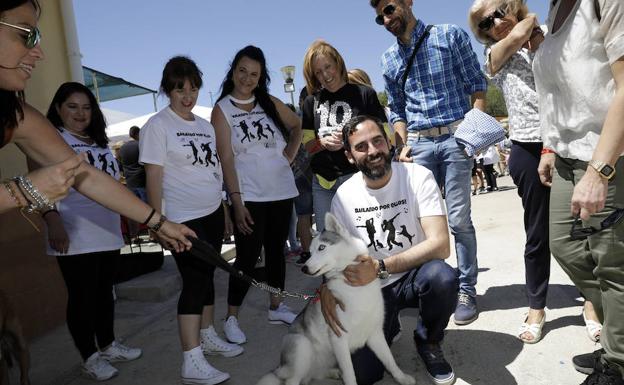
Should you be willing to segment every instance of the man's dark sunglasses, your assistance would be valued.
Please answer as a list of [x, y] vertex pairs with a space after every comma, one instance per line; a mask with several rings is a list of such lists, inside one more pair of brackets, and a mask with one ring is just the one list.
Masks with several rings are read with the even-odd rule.
[[502, 9], [498, 8], [491, 14], [483, 19], [478, 25], [479, 29], [483, 31], [489, 31], [495, 23], [495, 19], [501, 19], [505, 17], [506, 16], [506, 12]]
[[377, 15], [375, 19], [375, 22], [379, 25], [384, 25], [384, 17], [386, 16], [390, 16], [395, 12], [396, 8], [396, 6], [392, 4], [389, 4], [382, 9], [382, 14]]
[[575, 217], [570, 232], [570, 236], [572, 240], [582, 240], [588, 237], [613, 226], [621, 222], [624, 218], [624, 208], [617, 208], [600, 223], [600, 228], [596, 228], [591, 226], [587, 227], [582, 227], [581, 220], [579, 216]]

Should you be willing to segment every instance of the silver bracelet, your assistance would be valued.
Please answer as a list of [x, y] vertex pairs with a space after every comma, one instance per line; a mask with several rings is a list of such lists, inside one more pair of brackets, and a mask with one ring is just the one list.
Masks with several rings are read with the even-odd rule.
[[34, 202], [30, 202], [28, 206], [24, 209], [29, 213], [38, 212], [43, 212], [55, 209], [55, 207], [48, 199], [44, 194], [40, 193], [32, 183], [30, 179], [25, 176], [17, 176], [13, 178], [13, 179], [16, 184], [31, 197]]

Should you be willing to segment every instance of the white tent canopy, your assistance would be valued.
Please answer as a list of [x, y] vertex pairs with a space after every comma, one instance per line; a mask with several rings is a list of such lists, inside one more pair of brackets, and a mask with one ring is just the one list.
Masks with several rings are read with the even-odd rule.
[[[109, 125], [106, 129], [106, 132], [111, 142], [111, 143], [129, 139], [128, 133], [130, 128], [133, 126], [143, 127], [143, 126], [151, 116], [156, 115], [153, 113], [144, 115]], [[212, 109], [213, 108], [197, 105], [191, 111], [196, 115], [205, 119], [210, 120]]]

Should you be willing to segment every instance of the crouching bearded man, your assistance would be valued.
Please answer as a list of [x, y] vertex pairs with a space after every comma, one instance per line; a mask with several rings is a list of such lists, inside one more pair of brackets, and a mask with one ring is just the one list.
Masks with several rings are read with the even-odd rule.
[[[437, 384], [449, 385], [455, 383], [455, 375], [450, 364], [445, 360], [441, 345], [447, 325], [457, 303], [458, 281], [455, 270], [443, 261], [450, 255], [449, 236], [444, 203], [432, 173], [426, 168], [414, 163], [393, 163], [389, 143], [381, 122], [376, 118], [368, 116], [357, 116], [343, 126], [343, 139], [346, 156], [360, 170], [338, 189], [331, 206], [331, 211], [351, 234], [366, 241], [369, 255], [358, 256], [359, 263], [347, 267], [344, 273], [346, 281], [353, 286], [365, 285], [376, 279], [381, 279], [385, 310], [384, 333], [389, 346], [400, 332], [399, 312], [405, 308], [419, 308], [419, 315], [414, 334], [417, 350], [432, 380]], [[384, 367], [371, 350], [365, 346], [351, 354], [358, 385], [372, 384], [384, 378]], [[336, 306], [344, 307], [324, 284], [321, 288], [322, 310], [327, 323], [338, 336], [345, 331], [336, 315]]]

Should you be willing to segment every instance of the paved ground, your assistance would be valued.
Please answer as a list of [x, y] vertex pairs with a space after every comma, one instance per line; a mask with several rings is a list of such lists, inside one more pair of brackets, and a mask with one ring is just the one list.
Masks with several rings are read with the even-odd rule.
[[[526, 302], [523, 286], [524, 279], [523, 250], [524, 237], [521, 204], [509, 177], [498, 179], [503, 191], [473, 197], [473, 218], [477, 230], [480, 270], [478, 287], [480, 318], [464, 328], [449, 324], [444, 345], [447, 358], [454, 366], [459, 384], [484, 385], [559, 385], [580, 384], [584, 377], [573, 369], [570, 359], [572, 355], [598, 349], [586, 336], [581, 315], [581, 303], [574, 299], [579, 295], [557, 264], [553, 262], [544, 339], [536, 345], [525, 345], [514, 337], [526, 313]], [[182, 356], [177, 334], [175, 295], [170, 295], [162, 302], [139, 302], [120, 299], [117, 304], [116, 328], [118, 337], [129, 345], [143, 348], [144, 356], [138, 361], [117, 365], [121, 375], [107, 382], [111, 385], [140, 384], [178, 384]], [[287, 331], [286, 327], [267, 324], [268, 296], [252, 288], [247, 298], [241, 316], [241, 325], [248, 335], [245, 354], [235, 358], [210, 357], [209, 361], [218, 368], [228, 372], [233, 376], [225, 385], [249, 385], [278, 364], [281, 336]], [[32, 343], [32, 384], [74, 385], [93, 384], [80, 376], [79, 357], [64, 326]], [[403, 337], [391, 348], [399, 364], [406, 372], [416, 375], [419, 384], [430, 384], [411, 340], [416, 311], [405, 311], [402, 315]], [[312, 293], [319, 281], [303, 276], [293, 263], [288, 263], [287, 288]], [[225, 309], [224, 297], [227, 289], [227, 275], [219, 270], [216, 278], [218, 295], [217, 312], [221, 318]], [[176, 269], [167, 256], [164, 271]], [[288, 300], [291, 307], [301, 309], [304, 303]], [[322, 385], [339, 384], [335, 381], [328, 380], [317, 383]], [[393, 380], [387, 376], [380, 384], [394, 384]], [[158, 281], [163, 278], [156, 275], [149, 279]], [[221, 331], [221, 319], [217, 321], [217, 330]], [[454, 255], [448, 262], [455, 264]]]

